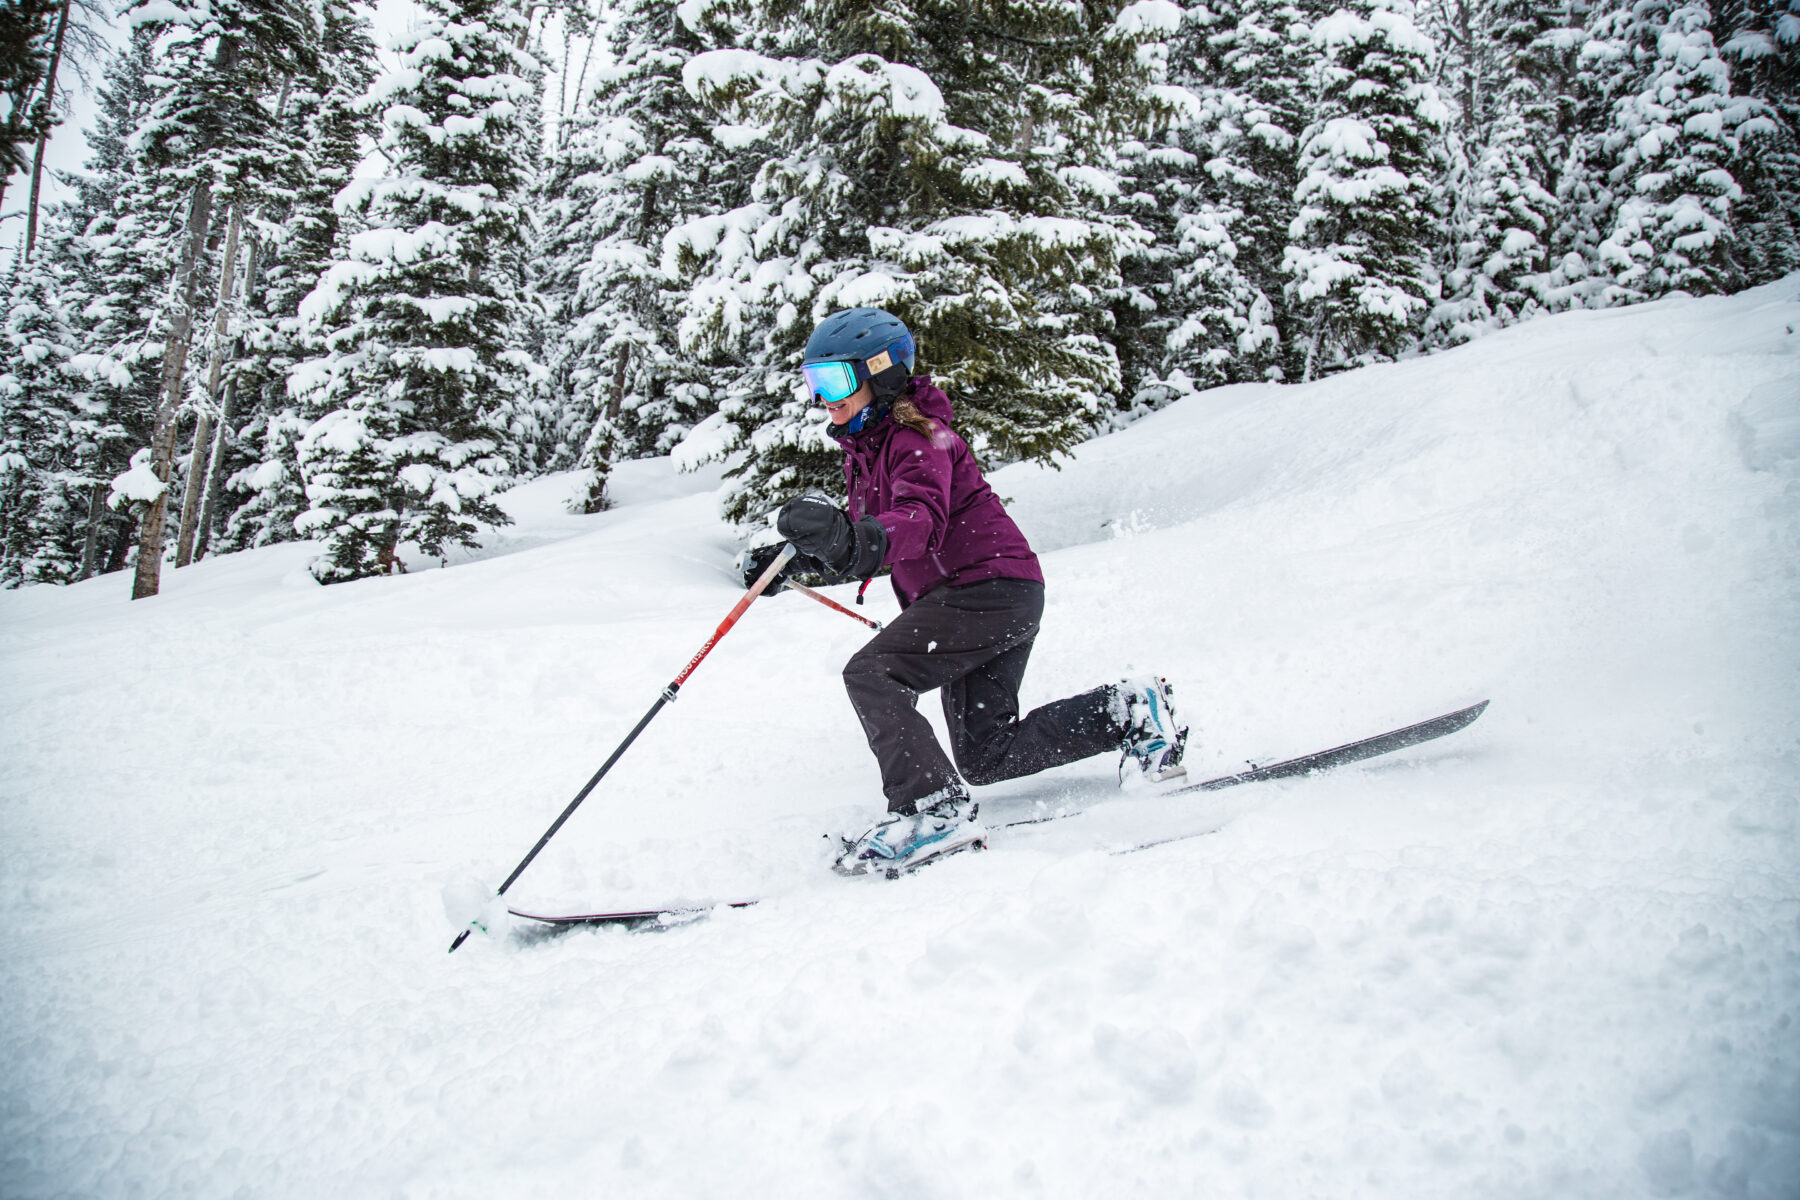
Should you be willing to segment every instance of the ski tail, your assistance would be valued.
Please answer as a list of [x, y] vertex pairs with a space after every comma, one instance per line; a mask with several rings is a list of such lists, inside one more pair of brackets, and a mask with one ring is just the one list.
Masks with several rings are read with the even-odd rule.
[[747, 908], [759, 903], [759, 899], [748, 899], [703, 906], [613, 911], [563, 915], [544, 914], [513, 908], [508, 910], [512, 916], [551, 925], [603, 925], [614, 924], [633, 927], [655, 923], [660, 924], [679, 923], [704, 917], [720, 908]]
[[1170, 794], [1217, 790], [1237, 785], [1298, 776], [1350, 764], [1390, 753], [1452, 734], [1468, 726], [1484, 712], [1491, 701], [1484, 700], [1476, 704], [1432, 719], [1333, 748], [1263, 766], [1253, 766], [1247, 771], [1215, 778], [1174, 789]]

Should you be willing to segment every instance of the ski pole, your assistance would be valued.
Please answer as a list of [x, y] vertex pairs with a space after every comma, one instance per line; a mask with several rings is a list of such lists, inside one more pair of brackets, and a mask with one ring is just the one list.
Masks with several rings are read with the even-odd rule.
[[[662, 708], [676, 699], [680, 687], [693, 673], [714, 647], [733, 627], [751, 604], [771, 583], [796, 552], [792, 544], [787, 544], [732, 609], [707, 641], [669, 685], [662, 692], [654, 704], [557, 818], [496, 891], [496, 897], [504, 894], [575, 811]], [[469, 937], [470, 929], [463, 929], [451, 944], [448, 952], [454, 952]]]
[[789, 579], [785, 586], [802, 594], [879, 632], [884, 627], [881, 622], [863, 616], [810, 588]]

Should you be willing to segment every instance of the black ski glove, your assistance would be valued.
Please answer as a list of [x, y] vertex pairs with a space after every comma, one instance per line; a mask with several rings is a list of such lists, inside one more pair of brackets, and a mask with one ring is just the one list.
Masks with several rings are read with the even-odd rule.
[[871, 577], [880, 567], [887, 551], [886, 531], [874, 517], [866, 517], [853, 525], [846, 513], [823, 497], [807, 496], [790, 501], [782, 508], [776, 527], [800, 552], [817, 560], [822, 566], [826, 575], [836, 580]]

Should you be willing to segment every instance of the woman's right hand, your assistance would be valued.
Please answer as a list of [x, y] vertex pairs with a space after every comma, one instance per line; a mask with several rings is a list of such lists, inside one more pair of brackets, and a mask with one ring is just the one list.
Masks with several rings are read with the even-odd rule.
[[845, 512], [826, 498], [818, 496], [802, 496], [784, 505], [777, 519], [777, 529], [800, 553], [816, 558], [832, 575], [842, 575], [850, 565], [855, 552], [855, 540], [850, 520]]

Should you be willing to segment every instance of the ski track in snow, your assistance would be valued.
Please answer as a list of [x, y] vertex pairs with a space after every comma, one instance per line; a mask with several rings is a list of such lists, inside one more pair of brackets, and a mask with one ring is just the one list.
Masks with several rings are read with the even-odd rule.
[[[0, 595], [0, 1196], [1329, 1196], [1800, 1196], [1800, 276], [1740, 295], [1549, 318], [1444, 354], [1289, 387], [1220, 388], [1082, 447], [1059, 471], [1020, 464], [992, 476], [1045, 562], [1049, 604], [1023, 699], [1033, 705], [1136, 671], [1167, 673], [1195, 730], [1194, 778], [1333, 745], [1491, 696], [1489, 713], [1453, 738], [1332, 774], [1184, 799], [1117, 792], [1101, 759], [977, 791], [991, 819], [1097, 805], [895, 883], [831, 877], [826, 831], [856, 831], [882, 808], [877, 779], [836, 674], [864, 632], [793, 593], [758, 602], [513, 890], [516, 900], [557, 909], [770, 898], [662, 932], [514, 930], [446, 956], [445, 885], [499, 882], [737, 599], [712, 473], [677, 477], [664, 460], [624, 465], [611, 512], [570, 517], [571, 476], [533, 482], [506, 498], [518, 522], [446, 568], [321, 590], [306, 577], [307, 546], [276, 546], [165, 572], [163, 596], [133, 605], [124, 576]], [[1123, 857], [1103, 853], [1146, 836], [1215, 833]], [[879, 582], [869, 612], [893, 614]]]

